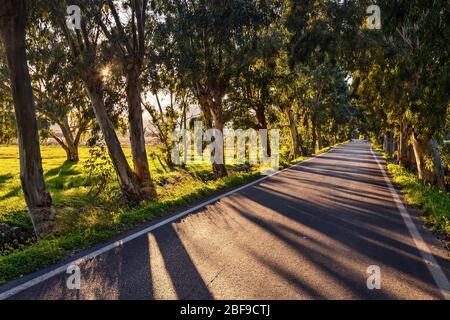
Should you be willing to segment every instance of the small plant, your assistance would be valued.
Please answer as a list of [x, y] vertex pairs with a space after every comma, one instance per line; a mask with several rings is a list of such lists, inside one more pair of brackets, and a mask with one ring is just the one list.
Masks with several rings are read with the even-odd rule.
[[87, 185], [92, 186], [89, 192], [89, 196], [97, 198], [105, 195], [109, 197], [113, 193], [111, 189], [111, 183], [113, 180], [113, 166], [109, 156], [104, 145], [100, 145], [90, 149], [89, 152], [89, 158], [85, 161], [83, 166], [86, 174]]

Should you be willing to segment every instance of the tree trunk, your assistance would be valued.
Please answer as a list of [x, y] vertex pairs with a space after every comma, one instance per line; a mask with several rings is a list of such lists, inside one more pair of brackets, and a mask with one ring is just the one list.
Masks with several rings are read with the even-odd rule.
[[142, 193], [141, 186], [138, 179], [132, 171], [129, 165], [121, 147], [120, 142], [117, 136], [112, 123], [107, 113], [102, 96], [102, 84], [96, 69], [92, 70], [86, 70], [83, 74], [83, 80], [85, 83], [95, 114], [96, 118], [101, 130], [108, 149], [109, 154], [118, 177], [120, 186], [126, 200], [132, 205], [136, 205], [142, 202], [142, 201], [151, 200], [153, 197], [147, 193]]
[[292, 142], [293, 146], [293, 154], [294, 158], [299, 158], [302, 154], [301, 146], [301, 142], [298, 134], [297, 123], [293, 112], [291, 107], [288, 107], [284, 109], [288, 116]]
[[383, 139], [383, 149], [389, 157], [392, 157], [394, 150], [394, 137], [392, 132], [388, 130], [386, 131], [385, 131]]
[[323, 148], [322, 133], [321, 128], [320, 126], [316, 126], [317, 134], [317, 138], [318, 150], [321, 150]]
[[[225, 164], [225, 157], [224, 138], [222, 138], [222, 143], [221, 147], [223, 151], [222, 152], [223, 156], [222, 163], [213, 163], [213, 169], [214, 175], [216, 179], [225, 177], [228, 175]], [[214, 128], [222, 133], [222, 137], [224, 132], [223, 113], [222, 106], [218, 104], [214, 107], [213, 114], [214, 112]]]
[[211, 110], [208, 103], [209, 102], [203, 102], [205, 101], [199, 103], [203, 116], [205, 129], [212, 129], [214, 125], [213, 124], [213, 118], [211, 112]]
[[150, 172], [149, 167], [146, 149], [142, 112], [141, 89], [140, 78], [139, 80], [140, 69], [138, 65], [134, 64], [135, 65], [130, 65], [127, 74], [127, 96], [129, 120], [129, 131], [133, 162], [134, 166], [134, 173], [139, 181], [142, 193], [145, 194], [145, 198], [149, 200], [156, 198], [156, 189], [153, 183]]
[[65, 149], [67, 156], [67, 161], [74, 162], [76, 163], [79, 162], [79, 157], [78, 146], [73, 136], [67, 117], [65, 117], [63, 123], [59, 124], [59, 126], [64, 137], [65, 143], [65, 147], [62, 147]]
[[0, 31], [3, 39], [8, 65], [15, 110], [19, 142], [20, 174], [24, 195], [33, 224], [36, 235], [39, 240], [52, 233], [55, 227], [55, 211], [50, 193], [46, 189], [43, 173], [35, 106], [26, 56], [25, 30], [27, 13], [25, 0], [3, 0], [0, 9]]
[[317, 150], [317, 130], [316, 119], [314, 115], [312, 118], [312, 151], [314, 154]]
[[436, 186], [440, 189], [445, 191], [446, 189], [445, 176], [445, 170], [443, 164], [442, 166], [442, 162], [438, 143], [435, 137], [431, 137], [429, 144], [429, 148], [431, 156], [433, 160], [434, 167], [435, 181]]
[[[265, 114], [265, 109], [263, 106], [259, 105], [258, 106], [255, 111], [256, 111], [256, 115], [258, 123], [256, 130], [266, 130], [268, 129], [267, 122]], [[268, 137], [267, 141], [267, 145], [263, 145], [263, 152], [265, 156], [270, 157], [271, 155], [271, 151], [269, 137]], [[260, 132], [260, 140], [263, 141], [263, 138]]]
[[436, 186], [442, 190], [446, 190], [445, 184], [444, 171], [442, 164], [437, 142], [434, 137], [431, 138], [421, 137], [420, 140], [414, 132], [411, 135], [411, 140], [414, 152], [417, 168], [418, 175], [420, 179], [427, 181]]
[[408, 144], [410, 134], [410, 130], [408, 124], [403, 120], [400, 121], [398, 148], [397, 160], [398, 164], [409, 170], [413, 170], [415, 166], [413, 165], [415, 161], [413, 153], [410, 146]]

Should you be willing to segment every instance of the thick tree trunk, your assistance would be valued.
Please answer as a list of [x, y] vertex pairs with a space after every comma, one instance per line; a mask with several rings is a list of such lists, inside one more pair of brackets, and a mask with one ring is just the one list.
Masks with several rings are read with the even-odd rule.
[[446, 190], [445, 174], [445, 170], [443, 165], [442, 162], [441, 155], [439, 149], [439, 145], [435, 137], [430, 138], [429, 147], [430, 152], [433, 162], [434, 165], [435, 183], [438, 188], [442, 190]]
[[297, 127], [297, 122], [291, 107], [287, 107], [286, 109], [285, 107], [285, 113], [286, 111], [289, 120], [289, 124], [291, 135], [292, 142], [293, 146], [293, 156], [296, 158], [302, 156], [301, 143]]
[[417, 171], [419, 178], [431, 183], [436, 186], [442, 190], [446, 190], [445, 181], [444, 170], [442, 164], [437, 142], [434, 138], [418, 138], [414, 131], [411, 136], [411, 140], [414, 152], [417, 167]]
[[311, 144], [312, 151], [314, 154], [317, 150], [317, 129], [316, 120], [315, 116], [313, 116], [311, 121], [312, 127], [312, 146]]
[[55, 209], [53, 208], [51, 195], [47, 192], [43, 175], [42, 161], [40, 151], [38, 131], [35, 106], [26, 56], [25, 29], [27, 13], [25, 0], [3, 0], [0, 6], [0, 32], [3, 39], [8, 65], [17, 124], [19, 144], [20, 170], [21, 183], [27, 205], [33, 224], [36, 236], [40, 239], [52, 233], [55, 226]]
[[209, 106], [209, 103], [204, 101], [200, 101], [199, 105], [202, 112], [204, 123], [205, 129], [212, 129], [214, 126], [213, 121], [213, 117], [211, 113], [211, 110]]
[[[258, 123], [256, 130], [266, 130], [268, 129], [267, 122], [265, 114], [265, 109], [263, 106], [259, 105], [256, 109], [256, 115]], [[267, 141], [267, 145], [263, 145], [263, 152], [265, 156], [270, 157], [271, 155], [270, 142], [268, 137]], [[263, 137], [260, 132], [260, 140], [263, 141]]]
[[323, 148], [322, 133], [321, 128], [320, 126], [316, 126], [317, 130], [317, 138], [318, 150], [321, 150]]
[[[214, 175], [216, 179], [225, 177], [228, 175], [225, 164], [225, 157], [224, 138], [222, 138], [222, 145], [221, 144], [223, 158], [222, 156], [222, 163], [213, 163], [213, 169]], [[220, 105], [216, 105], [213, 110], [214, 114], [214, 128], [222, 133], [222, 137], [223, 137], [224, 130], [223, 113], [222, 106]]]
[[65, 142], [65, 146], [63, 148], [65, 149], [67, 157], [67, 161], [74, 162], [76, 163], [79, 162], [79, 155], [77, 142], [75, 140], [72, 133], [67, 117], [65, 117], [63, 123], [59, 124], [59, 126], [64, 137]]
[[383, 149], [389, 157], [393, 157], [392, 156], [394, 152], [394, 137], [392, 132], [388, 130], [386, 131], [385, 132], [383, 138]]
[[66, 143], [66, 142], [59, 138], [56, 134], [51, 134], [52, 138], [63, 148], [66, 153], [66, 155], [67, 161], [72, 162], [78, 162], [78, 160], [76, 161], [72, 159], [78, 158], [78, 149], [72, 150], [71, 151]]
[[134, 166], [134, 173], [138, 179], [141, 187], [141, 192], [145, 194], [145, 199], [152, 199], [156, 198], [156, 190], [150, 173], [146, 149], [142, 112], [141, 87], [139, 75], [140, 74], [139, 65], [130, 65], [127, 75], [127, 93], [129, 122], [129, 131], [133, 162]]
[[409, 170], [413, 170], [415, 166], [414, 164], [415, 162], [414, 155], [412, 149], [408, 143], [410, 135], [410, 129], [406, 121], [402, 120], [400, 124], [398, 140], [398, 146], [397, 163], [402, 166]]
[[110, 157], [118, 177], [120, 186], [126, 200], [132, 205], [136, 205], [144, 201], [150, 200], [154, 197], [147, 193], [142, 193], [141, 186], [139, 180], [132, 171], [129, 165], [121, 147], [120, 142], [117, 136], [113, 125], [107, 113], [102, 96], [102, 83], [96, 70], [86, 70], [83, 79], [87, 88], [97, 121], [103, 134], [104, 139], [106, 143]]

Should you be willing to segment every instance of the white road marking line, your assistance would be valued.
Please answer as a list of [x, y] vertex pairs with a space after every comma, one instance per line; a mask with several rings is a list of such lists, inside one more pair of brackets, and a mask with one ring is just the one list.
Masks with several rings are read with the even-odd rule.
[[304, 160], [288, 168], [263, 177], [255, 181], [214, 198], [160, 222], [147, 228], [126, 237], [80, 258], [30, 280], [8, 290], [0, 294], [0, 301], [11, 297], [23, 291], [41, 283], [60, 274], [65, 273], [70, 266], [75, 265], [80, 265], [105, 253], [120, 247], [129, 242], [153, 231], [163, 226], [180, 219], [204, 207], [252, 186], [256, 185], [272, 177], [292, 169], [302, 164], [323, 156], [336, 149], [335, 147], [322, 154]]
[[392, 196], [403, 219], [416, 246], [419, 250], [425, 264], [428, 268], [436, 284], [439, 288], [443, 296], [446, 300], [450, 300], [450, 284], [445, 274], [435, 259], [413, 221], [404, 204], [394, 187], [384, 168], [376, 156], [371, 145], [371, 152], [381, 171]]

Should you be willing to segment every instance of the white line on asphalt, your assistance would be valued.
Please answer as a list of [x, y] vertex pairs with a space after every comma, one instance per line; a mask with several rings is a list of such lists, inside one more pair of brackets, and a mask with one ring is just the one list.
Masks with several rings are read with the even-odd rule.
[[336, 149], [334, 148], [319, 155], [304, 160], [288, 168], [263, 177], [255, 181], [226, 193], [209, 200], [169, 218], [140, 231], [126, 237], [80, 258], [72, 261], [64, 265], [39, 276], [10, 289], [0, 294], [0, 301], [11, 297], [21, 292], [60, 274], [65, 273], [70, 266], [75, 265], [79, 265], [95, 258], [107, 252], [123, 246], [123, 245], [152, 231], [184, 217], [193, 212], [233, 194], [265, 181], [269, 178], [292, 169], [302, 164], [323, 156]]
[[391, 193], [403, 219], [415, 244], [419, 251], [435, 282], [439, 288], [443, 296], [446, 300], [450, 300], [450, 284], [445, 274], [435, 259], [416, 226], [394, 187], [384, 168], [378, 159], [372, 147], [371, 148], [371, 152], [379, 167], [384, 177], [386, 183]]

